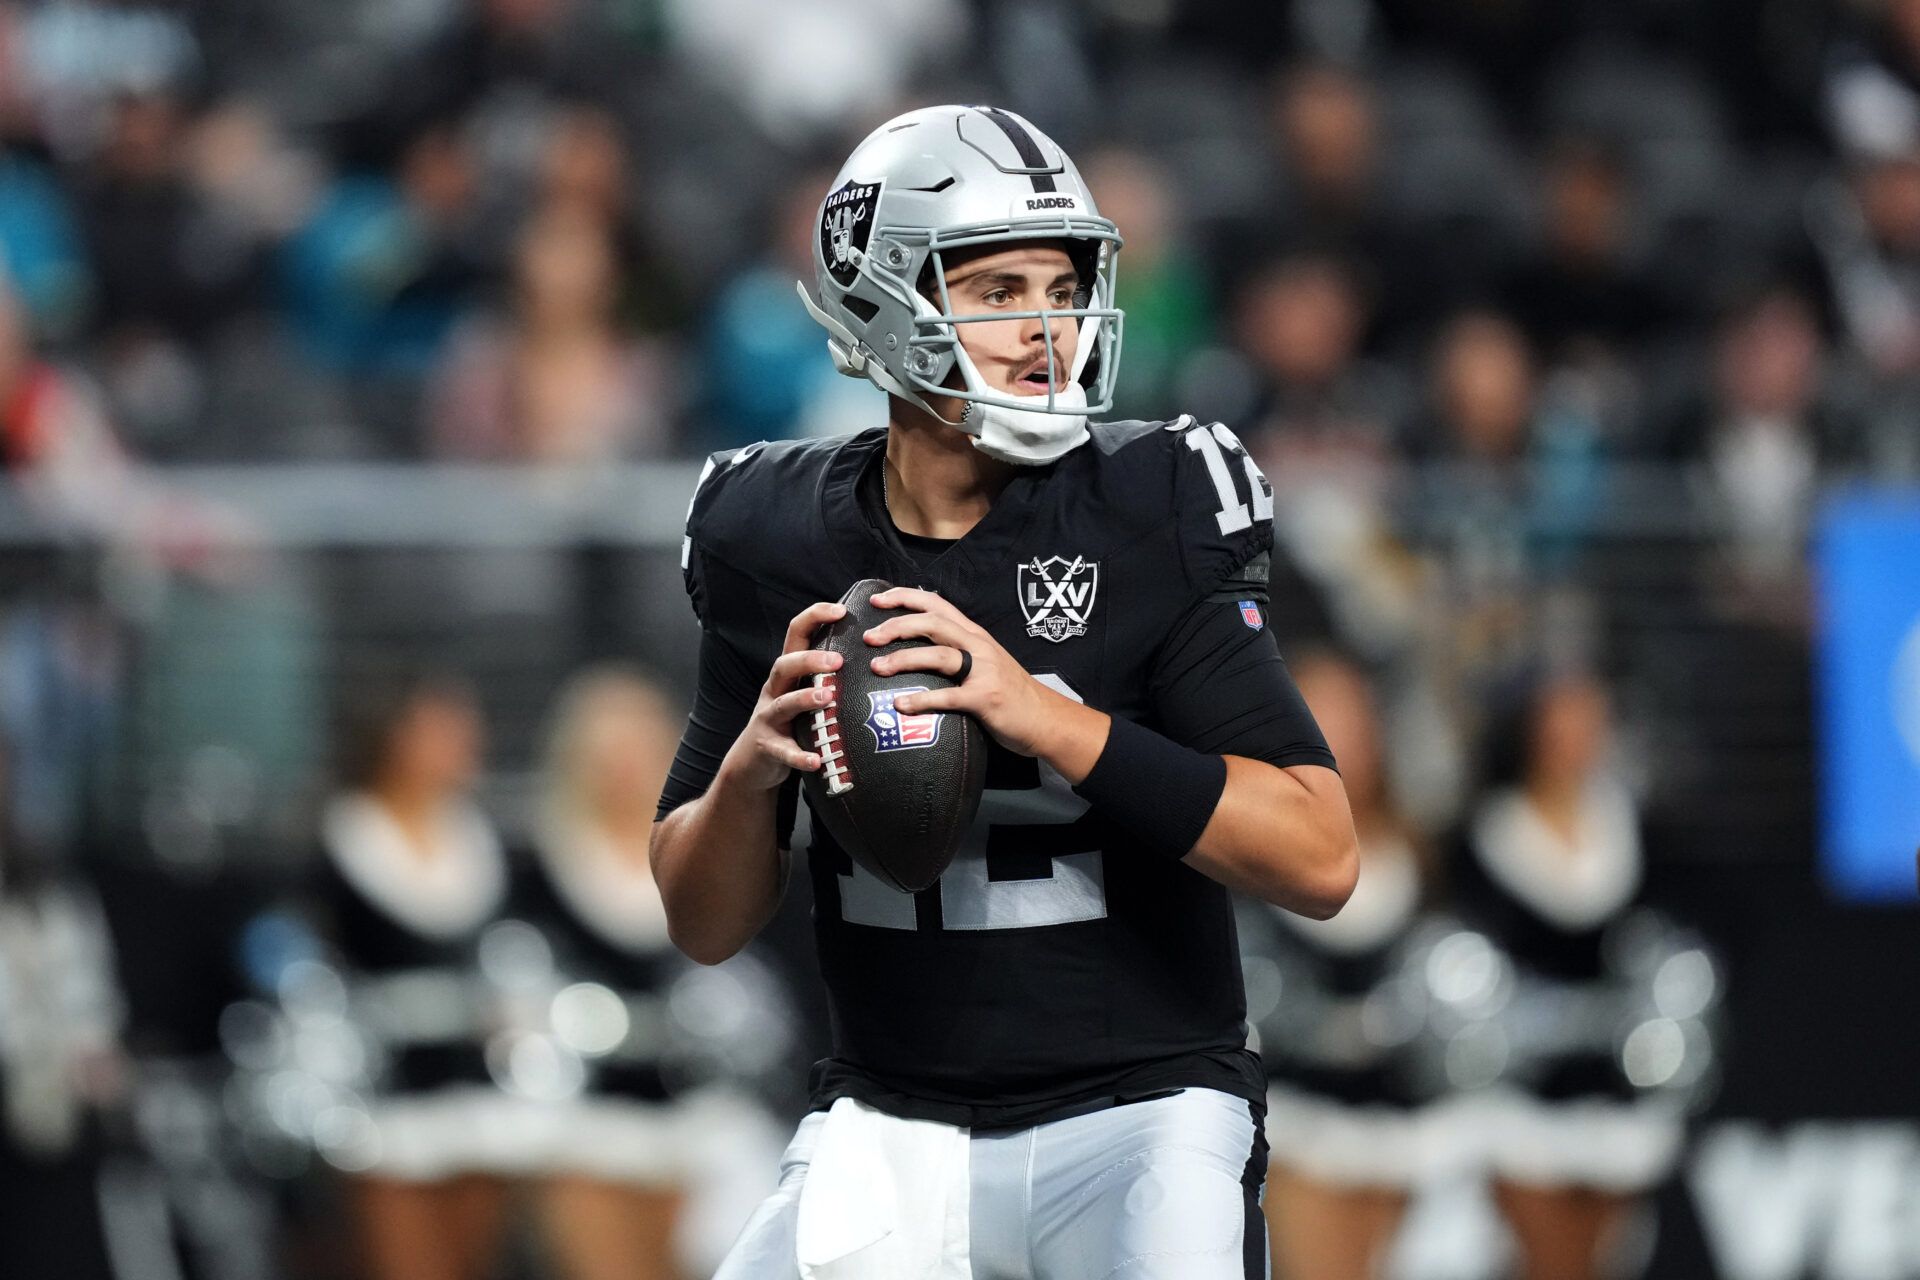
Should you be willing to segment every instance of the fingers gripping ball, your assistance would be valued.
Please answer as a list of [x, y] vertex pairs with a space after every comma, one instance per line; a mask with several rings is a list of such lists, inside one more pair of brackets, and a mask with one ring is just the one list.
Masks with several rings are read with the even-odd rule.
[[933, 884], [950, 863], [976, 812], [984, 785], [988, 737], [974, 716], [957, 712], [906, 714], [895, 708], [893, 699], [901, 693], [951, 687], [953, 678], [924, 670], [876, 676], [871, 660], [928, 641], [915, 637], [877, 648], [865, 644], [863, 634], [895, 614], [872, 606], [871, 597], [890, 588], [884, 580], [868, 579], [856, 583], [842, 598], [845, 616], [816, 630], [811, 647], [839, 653], [844, 661], [836, 672], [815, 674], [813, 682], [834, 692], [833, 702], [793, 723], [801, 747], [822, 757], [822, 768], [803, 776], [811, 809], [847, 854], [888, 885], [914, 893]]

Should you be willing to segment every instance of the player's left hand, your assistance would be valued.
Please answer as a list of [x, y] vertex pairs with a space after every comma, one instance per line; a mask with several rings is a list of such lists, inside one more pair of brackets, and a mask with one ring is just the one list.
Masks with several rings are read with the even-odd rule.
[[871, 597], [876, 608], [902, 610], [901, 614], [865, 632], [864, 640], [875, 648], [915, 636], [929, 640], [929, 645], [906, 649], [871, 661], [873, 671], [880, 676], [926, 670], [953, 677], [962, 670], [962, 650], [972, 656], [972, 667], [962, 685], [897, 698], [894, 705], [902, 712], [962, 711], [975, 715], [992, 736], [1013, 752], [1030, 756], [1041, 754], [1043, 739], [1061, 696], [1036, 680], [985, 630], [966, 618], [951, 602], [933, 592], [898, 586]]

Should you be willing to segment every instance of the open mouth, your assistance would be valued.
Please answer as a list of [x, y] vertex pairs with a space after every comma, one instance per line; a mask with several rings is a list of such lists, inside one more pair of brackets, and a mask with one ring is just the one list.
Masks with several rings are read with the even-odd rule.
[[1049, 379], [1049, 365], [1043, 358], [1023, 372], [1015, 379], [1017, 385], [1024, 387], [1037, 394], [1046, 394], [1059, 382]]

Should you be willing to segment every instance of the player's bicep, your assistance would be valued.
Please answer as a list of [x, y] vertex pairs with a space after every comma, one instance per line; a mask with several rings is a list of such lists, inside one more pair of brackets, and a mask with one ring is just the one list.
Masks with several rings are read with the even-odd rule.
[[1159, 652], [1152, 680], [1154, 710], [1163, 732], [1183, 744], [1207, 753], [1242, 756], [1282, 767], [1309, 765], [1336, 768], [1335, 760], [1281, 656], [1269, 626], [1264, 582], [1241, 577], [1189, 607]]

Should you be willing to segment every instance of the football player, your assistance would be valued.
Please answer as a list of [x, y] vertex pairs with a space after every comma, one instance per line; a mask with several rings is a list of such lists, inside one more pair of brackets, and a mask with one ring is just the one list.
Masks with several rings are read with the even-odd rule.
[[865, 635], [875, 648], [907, 636], [931, 643], [873, 662], [881, 674], [940, 671], [961, 683], [897, 700], [906, 714], [972, 713], [995, 740], [976, 826], [940, 882], [915, 895], [879, 884], [815, 825], [810, 857], [818, 948], [831, 1006], [835, 1052], [814, 1069], [813, 1106], [784, 1157], [780, 1190], [753, 1216], [720, 1280], [934, 1276], [1206, 1280], [1265, 1275], [1263, 1072], [1247, 1041], [1229, 888], [1323, 919], [1343, 905], [1357, 877], [1356, 835], [1334, 761], [1280, 660], [1265, 610], [1273, 493], [1229, 429], [1196, 421], [1087, 423], [1110, 404], [1121, 342], [1112, 284], [1119, 237], [1060, 148], [1021, 117], [990, 107], [943, 106], [908, 113], [879, 128], [854, 151], [820, 208], [814, 313], [840, 372], [869, 379], [891, 397], [888, 426], [844, 438], [752, 446], [710, 459], [692, 502], [682, 560], [703, 636], [696, 704], [660, 804], [652, 851], [673, 940], [697, 960], [720, 962], [767, 923], [783, 893], [799, 773], [822, 767], [792, 736], [792, 720], [825, 704], [811, 679], [840, 661], [807, 645], [850, 583], [872, 576], [903, 584], [875, 598], [895, 615]]

